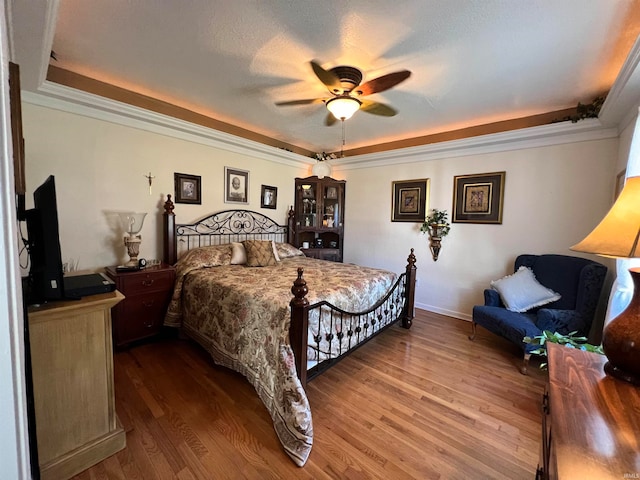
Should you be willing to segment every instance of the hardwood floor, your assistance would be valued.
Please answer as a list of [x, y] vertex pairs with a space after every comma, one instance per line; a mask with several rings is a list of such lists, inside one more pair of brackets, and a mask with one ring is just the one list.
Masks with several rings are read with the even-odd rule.
[[533, 360], [529, 376], [522, 376], [516, 368], [522, 356], [518, 348], [480, 328], [475, 341], [469, 341], [470, 323], [419, 310], [411, 330], [393, 327], [311, 382], [306, 389], [313, 412], [314, 446], [306, 466], [296, 467], [280, 446], [268, 414], [249, 383], [241, 375], [214, 365], [204, 351], [190, 341], [168, 340], [142, 345], [115, 354], [116, 409], [127, 433], [127, 448], [74, 478], [79, 480], [100, 479], [370, 479], [429, 479], [476, 478], [517, 479], [534, 478], [538, 460], [541, 431], [540, 402], [546, 375]]

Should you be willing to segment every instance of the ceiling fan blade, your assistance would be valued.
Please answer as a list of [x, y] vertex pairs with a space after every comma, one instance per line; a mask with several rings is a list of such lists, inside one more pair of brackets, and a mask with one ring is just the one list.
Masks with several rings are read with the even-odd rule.
[[354, 92], [363, 96], [384, 91], [404, 81], [410, 77], [411, 72], [407, 70], [397, 71], [371, 80], [359, 86], [354, 88]]
[[385, 104], [371, 101], [363, 100], [360, 110], [364, 111], [371, 114], [392, 117], [390, 116], [395, 116], [398, 112], [393, 108]]
[[280, 102], [276, 102], [275, 105], [278, 106], [289, 106], [302, 105], [311, 104], [324, 103], [325, 99], [303, 99], [301, 100], [286, 101]]
[[337, 120], [333, 115], [332, 113], [328, 112], [327, 116], [325, 118], [325, 126], [330, 126], [334, 125], [337, 121]]
[[324, 69], [315, 61], [311, 61], [310, 63], [315, 74], [322, 83], [327, 86], [330, 92], [333, 93], [339, 94], [343, 93], [343, 89], [339, 78], [333, 73]]

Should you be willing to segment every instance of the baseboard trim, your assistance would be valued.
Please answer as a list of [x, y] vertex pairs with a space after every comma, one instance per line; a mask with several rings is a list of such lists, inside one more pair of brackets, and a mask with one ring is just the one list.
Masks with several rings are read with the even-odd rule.
[[449, 310], [440, 308], [430, 305], [420, 303], [416, 303], [415, 306], [416, 308], [435, 313], [471, 322], [472, 318], [470, 314]]

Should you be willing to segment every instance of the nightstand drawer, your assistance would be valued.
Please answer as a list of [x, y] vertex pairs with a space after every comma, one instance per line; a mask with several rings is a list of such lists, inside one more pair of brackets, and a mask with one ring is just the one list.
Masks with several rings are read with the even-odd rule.
[[115, 267], [107, 267], [106, 272], [116, 283], [117, 289], [126, 297], [124, 301], [117, 305], [112, 311], [113, 337], [114, 346], [122, 347], [138, 340], [147, 339], [161, 332], [164, 316], [173, 292], [175, 272], [171, 266], [163, 264], [159, 266], [132, 272], [118, 272]]
[[162, 327], [164, 316], [170, 297], [166, 292], [159, 292], [155, 293], [128, 297], [118, 306], [120, 311], [124, 313], [123, 319], [115, 324], [115, 343], [118, 346], [155, 335], [159, 333]]
[[169, 270], [161, 271], [153, 270], [139, 272], [121, 277], [121, 290], [127, 297], [133, 295], [158, 291], [165, 291], [172, 290], [174, 276], [173, 271]]

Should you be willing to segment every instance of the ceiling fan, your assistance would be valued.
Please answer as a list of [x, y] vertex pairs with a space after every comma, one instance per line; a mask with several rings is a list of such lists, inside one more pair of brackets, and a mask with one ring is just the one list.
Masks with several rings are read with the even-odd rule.
[[398, 113], [395, 109], [385, 104], [361, 98], [362, 97], [387, 90], [409, 78], [411, 74], [407, 69], [381, 76], [361, 84], [363, 76], [359, 69], [349, 66], [339, 66], [326, 70], [316, 61], [311, 61], [310, 64], [316, 76], [328, 89], [332, 97], [326, 98], [308, 99], [278, 102], [276, 106], [291, 106], [320, 103], [324, 103], [329, 112], [325, 120], [325, 125], [329, 126], [334, 124], [337, 120], [345, 120], [351, 117], [356, 111], [361, 110], [371, 114], [385, 116], [393, 116]]

